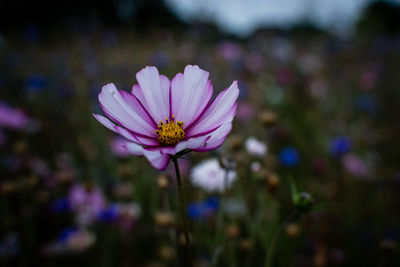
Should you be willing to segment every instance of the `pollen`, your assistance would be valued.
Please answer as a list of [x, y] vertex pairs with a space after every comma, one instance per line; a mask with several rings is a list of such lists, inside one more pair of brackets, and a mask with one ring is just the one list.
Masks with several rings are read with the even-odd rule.
[[168, 117], [166, 117], [165, 121], [166, 122], [160, 121], [155, 132], [158, 136], [158, 140], [160, 144], [168, 146], [170, 145], [174, 145], [178, 143], [183, 140], [185, 136], [185, 132], [182, 128], [184, 124], [180, 121], [175, 122], [175, 119], [174, 114], [169, 122]]

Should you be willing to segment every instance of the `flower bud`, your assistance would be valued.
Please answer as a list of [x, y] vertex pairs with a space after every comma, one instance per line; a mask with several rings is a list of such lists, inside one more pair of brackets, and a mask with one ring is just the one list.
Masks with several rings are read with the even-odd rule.
[[155, 214], [154, 219], [156, 224], [161, 227], [172, 227], [175, 222], [175, 217], [172, 213], [168, 212], [159, 212]]
[[310, 193], [306, 192], [302, 192], [298, 194], [297, 194], [294, 199], [294, 204], [300, 212], [306, 212], [310, 211], [314, 202], [314, 201]]
[[[186, 241], [184, 233], [180, 233], [178, 240], [179, 244], [181, 245], [185, 245], [186, 243]], [[189, 232], [189, 238], [191, 244], [192, 242], [192, 237], [190, 233]]]
[[296, 237], [300, 234], [301, 230], [301, 227], [296, 223], [289, 223], [286, 227], [285, 229], [286, 233], [289, 237]]
[[239, 229], [236, 224], [231, 224], [231, 226], [230, 224], [226, 230], [226, 233], [228, 237], [233, 238], [235, 238], [239, 236]]
[[164, 189], [168, 188], [169, 184], [169, 180], [167, 175], [166, 174], [162, 174], [158, 177], [157, 182], [157, 184], [160, 189]]
[[253, 241], [250, 239], [244, 239], [242, 240], [241, 240], [239, 244], [239, 248], [242, 250], [248, 251], [252, 249], [254, 244], [253, 245]]
[[165, 245], [160, 248], [158, 253], [161, 259], [165, 261], [169, 261], [173, 259], [175, 255], [175, 252], [173, 248], [169, 246]]
[[264, 127], [270, 127], [276, 124], [277, 120], [278, 120], [277, 116], [274, 112], [270, 111], [265, 111], [260, 114], [259, 119], [261, 123]]
[[229, 147], [230, 147], [232, 151], [236, 151], [241, 150], [241, 149], [243, 145], [243, 141], [241, 137], [237, 135], [233, 135], [227, 140]]
[[279, 187], [280, 181], [278, 175], [275, 173], [268, 173], [267, 177], [267, 185], [269, 190], [273, 192], [274, 191]]

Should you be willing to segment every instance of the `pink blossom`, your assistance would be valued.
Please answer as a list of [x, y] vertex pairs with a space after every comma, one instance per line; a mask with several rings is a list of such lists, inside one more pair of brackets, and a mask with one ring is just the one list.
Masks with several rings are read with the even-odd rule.
[[208, 73], [197, 66], [187, 65], [183, 73], [179, 73], [170, 81], [165, 75], [160, 75], [156, 67], [146, 67], [136, 74], [138, 84], [133, 85], [132, 92], [120, 91], [111, 83], [104, 86], [99, 96], [99, 103], [108, 118], [94, 113], [95, 118], [106, 127], [127, 139], [125, 146], [126, 151], [133, 155], [146, 157], [154, 168], [164, 170], [167, 166], [171, 157], [184, 150], [201, 152], [216, 149], [222, 144], [232, 127], [232, 123], [236, 110], [236, 102], [239, 92], [236, 80], [212, 101], [213, 88]]

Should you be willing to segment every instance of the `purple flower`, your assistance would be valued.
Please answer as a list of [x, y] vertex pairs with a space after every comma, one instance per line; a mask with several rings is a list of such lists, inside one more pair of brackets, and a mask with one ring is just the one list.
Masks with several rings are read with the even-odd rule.
[[240, 58], [242, 53], [240, 46], [236, 43], [232, 42], [224, 42], [217, 46], [217, 53], [222, 56], [225, 60], [230, 61]]
[[22, 110], [16, 109], [9, 106], [5, 103], [4, 102], [0, 102], [0, 127], [3, 127], [11, 129], [21, 129], [27, 126], [29, 119]]
[[76, 221], [81, 225], [87, 225], [95, 221], [101, 213], [106, 207], [106, 200], [99, 188], [93, 188], [89, 190], [78, 184], [71, 187], [68, 197], [70, 207], [72, 211], [76, 212]]
[[229, 88], [221, 92], [214, 100], [210, 102], [213, 91], [212, 84], [208, 79], [209, 73], [196, 66], [187, 65], [183, 74], [179, 73], [170, 81], [166, 76], [160, 75], [156, 67], [147, 67], [138, 72], [136, 76], [138, 83], [133, 86], [131, 93], [117, 90], [114, 84], [106, 84], [99, 95], [99, 101], [104, 112], [111, 120], [103, 116], [94, 114], [95, 118], [107, 128], [119, 134], [127, 139], [125, 147], [130, 154], [138, 156], [145, 156], [155, 169], [164, 170], [167, 166], [171, 157], [180, 152], [193, 150], [199, 152], [212, 150], [217, 148], [222, 144], [232, 127], [232, 121], [236, 112], [236, 102], [239, 92], [236, 80]]
[[347, 154], [342, 158], [342, 162], [343, 166], [346, 170], [348, 172], [352, 175], [359, 178], [366, 178], [368, 175], [369, 169], [366, 163], [361, 159], [355, 155], [353, 154]]

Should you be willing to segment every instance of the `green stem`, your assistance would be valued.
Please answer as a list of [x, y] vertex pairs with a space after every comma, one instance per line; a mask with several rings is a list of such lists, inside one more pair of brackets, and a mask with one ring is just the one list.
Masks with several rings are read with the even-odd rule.
[[[227, 190], [228, 184], [228, 180], [229, 170], [225, 169], [224, 178], [224, 188], [220, 198], [220, 204], [218, 210], [216, 229], [217, 229], [216, 237], [213, 242], [214, 252], [212, 257], [210, 266], [212, 267], [217, 265], [218, 259], [218, 258], [223, 251], [224, 249], [224, 233], [222, 229], [224, 220], [224, 216], [223, 214], [225, 206], [225, 195]], [[221, 241], [222, 245], [218, 245]]]
[[193, 262], [192, 255], [190, 237], [189, 239], [188, 224], [185, 209], [185, 204], [182, 186], [182, 183], [179, 168], [178, 162], [176, 157], [174, 157], [173, 160], [175, 167], [179, 195], [180, 209], [182, 220], [184, 231], [185, 241], [185, 245], [187, 254], [188, 266], [191, 267], [193, 266]]
[[267, 252], [267, 255], [265, 267], [271, 267], [273, 255], [274, 255], [275, 247], [278, 239], [282, 231], [287, 224], [289, 222], [294, 218], [296, 217], [298, 213], [297, 210], [293, 210], [286, 218], [281, 224], [279, 228], [275, 234], [272, 240], [269, 248]]

